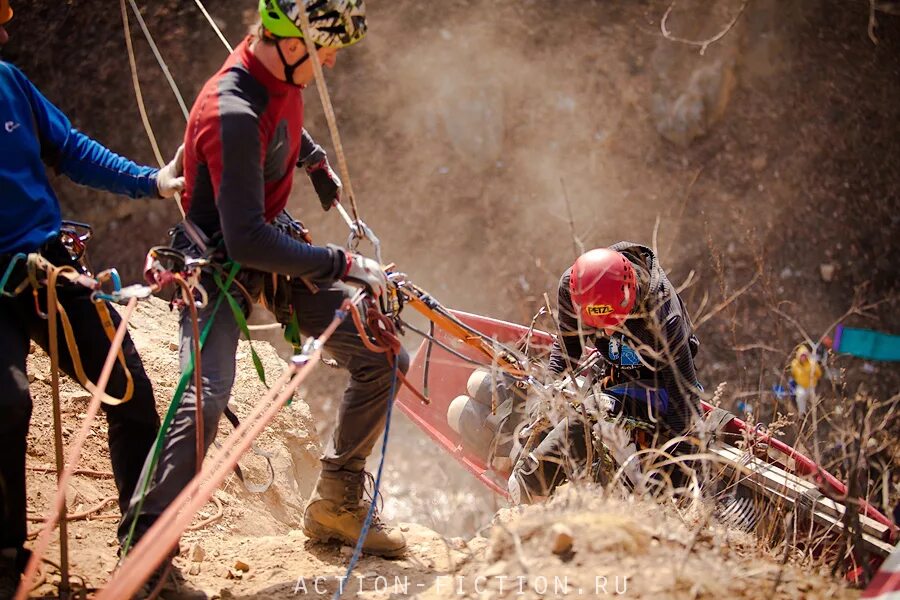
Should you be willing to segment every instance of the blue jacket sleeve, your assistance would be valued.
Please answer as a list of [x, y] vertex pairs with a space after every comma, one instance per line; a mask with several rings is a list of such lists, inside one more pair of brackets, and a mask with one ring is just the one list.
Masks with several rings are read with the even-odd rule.
[[46, 164], [77, 183], [99, 189], [136, 198], [157, 195], [156, 176], [158, 169], [139, 165], [114, 153], [101, 144], [73, 128], [68, 118], [54, 105], [18, 70], [14, 69], [15, 74], [21, 79], [20, 83], [27, 94], [40, 140], [42, 158]]

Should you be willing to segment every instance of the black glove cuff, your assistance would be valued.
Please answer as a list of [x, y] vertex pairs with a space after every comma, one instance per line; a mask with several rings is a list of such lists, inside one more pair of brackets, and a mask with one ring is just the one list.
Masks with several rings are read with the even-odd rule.
[[298, 159], [297, 166], [299, 168], [307, 169], [317, 164], [327, 157], [327, 154], [323, 148], [316, 144], [310, 153], [305, 156], [302, 156]]
[[333, 254], [334, 260], [333, 276], [333, 280], [342, 280], [345, 276], [348, 270], [348, 256], [347, 251], [343, 248], [334, 244], [328, 244], [327, 247]]

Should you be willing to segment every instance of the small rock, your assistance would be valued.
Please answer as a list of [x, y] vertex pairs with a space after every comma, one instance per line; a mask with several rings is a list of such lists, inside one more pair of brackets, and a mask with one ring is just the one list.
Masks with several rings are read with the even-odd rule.
[[342, 546], [340, 550], [340, 554], [343, 556], [349, 557], [353, 555], [354, 550], [352, 547], [348, 546]]
[[827, 282], [831, 282], [834, 277], [836, 266], [834, 263], [824, 263], [819, 266], [820, 275], [823, 281]]
[[764, 154], [760, 154], [752, 159], [751, 163], [751, 167], [754, 171], [759, 172], [763, 170], [767, 165], [767, 156]]
[[74, 402], [89, 402], [92, 398], [93, 394], [84, 390], [78, 390], [80, 391], [73, 392], [67, 395], [68, 399]]
[[179, 349], [179, 344], [175, 342], [170, 342], [168, 345], [169, 350], [172, 351], [178, 351]]
[[37, 349], [37, 345], [32, 341], [29, 346], [28, 353], [29, 354], [34, 354], [34, 353]]
[[28, 381], [29, 383], [33, 383], [34, 382], [36, 377], [34, 373], [29, 372], [27, 375]]
[[861, 369], [864, 373], [868, 374], [872, 374], [878, 371], [877, 367], [873, 364], [865, 361], [862, 365]]
[[47, 376], [43, 373], [38, 372], [33, 374], [33, 380], [39, 382], [44, 382], [47, 380]]
[[560, 523], [556, 523], [551, 528], [550, 532], [552, 545], [551, 549], [554, 554], [559, 555], [567, 554], [572, 548], [574, 540], [573, 534], [570, 528]]
[[482, 574], [485, 578], [491, 578], [497, 576], [505, 575], [507, 572], [507, 565], [506, 561], [502, 560], [498, 560], [488, 567]]
[[247, 572], [250, 570], [250, 566], [247, 563], [240, 560], [236, 560], [233, 566], [233, 569], [243, 572]]
[[190, 547], [188, 553], [188, 557], [190, 561], [199, 563], [203, 561], [205, 557], [205, 551], [200, 544], [195, 542]]
[[230, 569], [224, 565], [220, 565], [216, 570], [216, 575], [219, 577], [228, 579], [230, 576]]
[[200, 562], [192, 562], [190, 567], [189, 570], [189, 574], [194, 576], [199, 575], [201, 570], [201, 566]]
[[403, 524], [399, 526], [400, 531], [403, 532], [408, 532], [409, 530], [409, 525]]
[[240, 571], [232, 568], [233, 569], [228, 569], [228, 574], [227, 579], [233, 579], [238, 580], [242, 579], [244, 573]]
[[467, 542], [462, 538], [460, 537], [450, 538], [449, 543], [450, 547], [457, 550], [464, 550], [467, 546]]

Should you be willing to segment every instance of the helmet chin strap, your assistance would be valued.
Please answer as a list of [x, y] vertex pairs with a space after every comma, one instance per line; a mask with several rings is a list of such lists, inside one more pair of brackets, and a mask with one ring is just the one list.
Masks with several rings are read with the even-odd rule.
[[308, 60], [310, 56], [308, 52], [296, 62], [292, 64], [287, 62], [280, 45], [280, 40], [278, 40], [275, 45], [284, 70], [285, 81], [292, 85], [303, 88], [306, 85], [294, 83], [293, 77], [295, 72], [304, 62]]

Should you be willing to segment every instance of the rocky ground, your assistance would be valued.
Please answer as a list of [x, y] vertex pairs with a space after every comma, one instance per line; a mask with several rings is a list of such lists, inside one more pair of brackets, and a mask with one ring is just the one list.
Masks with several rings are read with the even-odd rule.
[[[258, 447], [272, 453], [276, 482], [263, 494], [249, 493], [234, 476], [230, 477], [181, 539], [182, 554], [176, 561], [188, 585], [219, 598], [287, 599], [303, 595], [327, 598], [342, 584], [347, 598], [457, 597], [500, 598], [563, 594], [592, 597], [620, 594], [641, 598], [754, 597], [764, 587], [767, 598], [856, 597], [856, 593], [827, 575], [824, 567], [798, 555], [785, 557], [761, 546], [752, 537], [709, 524], [699, 513], [644, 500], [604, 496], [603, 490], [566, 488], [547, 507], [502, 508], [477, 535], [447, 536], [412, 521], [400, 524], [410, 543], [410, 553], [400, 561], [363, 557], [350, 580], [341, 583], [351, 550], [311, 543], [298, 528], [303, 506], [316, 476], [320, 443], [306, 399], [308, 391], [303, 389], [257, 440]], [[73, 577], [91, 588], [103, 586], [116, 562], [115, 529], [118, 515], [114, 504], [101, 504], [115, 494], [106, 446], [106, 428], [102, 420], [93, 426], [79, 467], [95, 472], [76, 476], [68, 489], [67, 506], [72, 514], [98, 509], [87, 517], [70, 522], [70, 558]], [[29, 373], [34, 375], [35, 412], [29, 438], [29, 507], [36, 521], [42, 515], [55, 489], [48, 358], [37, 348], [29, 358]], [[140, 303], [130, 329], [155, 387], [160, 413], [165, 410], [177, 379], [176, 321], [164, 302]], [[251, 399], [265, 392], [251, 365], [247, 343], [241, 342], [233, 406], [239, 416], [247, 413]], [[61, 397], [65, 441], [77, 432], [89, 397], [76, 383], [63, 378]], [[402, 497], [394, 499], [394, 512], [427, 524], [430, 511]], [[267, 342], [254, 343], [270, 376], [278, 373], [284, 365]], [[250, 483], [265, 482], [265, 463], [250, 455], [240, 462]], [[430, 504], [437, 513], [461, 504], [450, 488], [435, 493]], [[46, 577], [35, 593], [53, 593], [58, 577], [53, 567], [45, 566]], [[48, 557], [55, 562], [59, 546], [54, 542]], [[229, 424], [220, 426], [220, 439], [231, 433]], [[431, 517], [440, 529], [443, 521], [439, 514]]]

